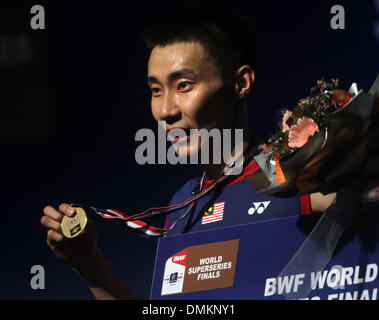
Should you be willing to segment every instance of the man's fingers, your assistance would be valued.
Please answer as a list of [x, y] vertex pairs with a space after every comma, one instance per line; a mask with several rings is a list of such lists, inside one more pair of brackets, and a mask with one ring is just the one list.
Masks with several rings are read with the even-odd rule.
[[371, 203], [379, 201], [379, 179], [376, 180], [371, 182], [365, 189], [362, 195], [362, 202], [365, 203]]
[[45, 215], [50, 217], [51, 218], [56, 221], [61, 222], [65, 214], [66, 215], [70, 217], [74, 216], [76, 213], [75, 208], [74, 208], [69, 205], [65, 203], [64, 203], [59, 206], [59, 211], [58, 211], [54, 208], [51, 206], [46, 206], [43, 211]]
[[70, 217], [73, 217], [76, 213], [76, 212], [75, 208], [66, 203], [64, 203], [59, 206], [59, 211]]
[[47, 233], [47, 236], [48, 242], [54, 241], [59, 243], [63, 241], [66, 238], [61, 234], [52, 229], [49, 229]]
[[49, 216], [44, 215], [41, 219], [41, 224], [48, 229], [52, 229], [57, 232], [60, 233], [61, 233], [61, 224], [57, 221], [53, 219]]
[[63, 214], [57, 211], [57, 210], [50, 206], [46, 206], [43, 211], [45, 215], [50, 217], [51, 218], [56, 221], [61, 222], [63, 218]]

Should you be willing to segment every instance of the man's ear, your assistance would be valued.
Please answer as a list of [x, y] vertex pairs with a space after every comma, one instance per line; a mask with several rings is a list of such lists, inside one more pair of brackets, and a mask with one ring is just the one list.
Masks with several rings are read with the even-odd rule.
[[237, 94], [238, 98], [242, 99], [246, 97], [251, 91], [255, 80], [255, 76], [254, 72], [249, 65], [244, 65], [237, 70], [235, 74], [234, 81], [234, 86], [236, 95]]

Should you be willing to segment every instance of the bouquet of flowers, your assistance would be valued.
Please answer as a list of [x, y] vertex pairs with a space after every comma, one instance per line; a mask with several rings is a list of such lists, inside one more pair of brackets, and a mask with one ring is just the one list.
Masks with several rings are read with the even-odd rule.
[[317, 86], [311, 89], [311, 95], [299, 101], [292, 110], [284, 110], [282, 119], [279, 123], [279, 132], [270, 138], [266, 144], [261, 145], [262, 152], [255, 159], [262, 170], [244, 178], [257, 192], [280, 197], [290, 197], [306, 193], [315, 192], [327, 193], [337, 191], [338, 187], [355, 172], [362, 168], [365, 160], [370, 133], [377, 128], [377, 115], [375, 115], [373, 88], [379, 86], [379, 74], [369, 94], [359, 89], [354, 82], [348, 91], [339, 89], [339, 79], [333, 79], [329, 82], [322, 80], [317, 81]]

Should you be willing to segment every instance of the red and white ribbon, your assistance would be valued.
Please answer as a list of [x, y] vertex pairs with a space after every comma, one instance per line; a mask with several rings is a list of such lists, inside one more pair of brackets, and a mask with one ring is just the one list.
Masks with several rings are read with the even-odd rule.
[[[122, 212], [114, 209], [100, 209], [78, 204], [72, 204], [73, 207], [81, 207], [84, 209], [90, 209], [92, 210], [105, 219], [120, 219], [125, 221], [128, 227], [145, 235], [150, 236], [162, 236], [174, 228], [177, 222], [185, 218], [191, 210], [197, 200], [214, 189], [218, 185], [227, 178], [232, 176], [225, 173], [218, 178], [209, 186], [203, 189], [203, 186], [205, 178], [205, 171], [202, 177], [196, 194], [182, 203], [174, 205], [165, 206], [163, 207], [151, 208], [143, 212], [129, 216]], [[189, 206], [183, 214], [173, 222], [171, 226], [168, 229], [151, 226], [145, 222], [140, 220], [141, 219], [148, 218], [165, 214], [168, 214], [176, 210]], [[256, 143], [253, 148], [249, 148], [247, 154], [251, 155], [245, 159], [241, 153], [240, 160], [243, 165], [243, 169], [252, 159], [252, 155], [255, 153], [251, 150], [256, 150]], [[235, 165], [235, 161], [233, 164], [226, 168], [226, 172]]]

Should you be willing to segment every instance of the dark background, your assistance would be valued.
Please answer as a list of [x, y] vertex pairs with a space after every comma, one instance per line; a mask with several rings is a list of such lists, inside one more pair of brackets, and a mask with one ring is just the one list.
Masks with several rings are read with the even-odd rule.
[[[135, 133], [142, 128], [157, 129], [149, 108], [149, 92], [145, 81], [148, 56], [142, 37], [143, 30], [156, 16], [182, 1], [142, 1], [133, 3], [124, 1], [18, 1], [1, 1], [0, 8], [0, 97], [1, 213], [0, 252], [1, 262], [0, 299], [93, 299], [85, 284], [68, 266], [57, 260], [46, 245], [46, 232], [40, 224], [43, 207], [48, 204], [56, 206], [63, 202], [79, 202], [102, 208], [115, 208], [130, 214], [142, 211], [153, 206], [166, 205], [175, 191], [189, 178], [200, 174], [201, 169], [194, 166], [151, 165], [137, 166], [134, 156], [138, 143], [134, 141]], [[341, 87], [347, 89], [353, 81], [367, 91], [379, 71], [379, 1], [250, 1], [220, 1], [249, 19], [255, 27], [259, 46], [259, 66], [257, 70], [255, 91], [249, 101], [250, 126], [263, 138], [275, 132], [279, 109], [293, 106], [299, 98], [306, 96], [317, 79], [336, 77], [341, 79]], [[123, 222], [104, 220], [97, 216], [90, 216], [95, 222], [99, 238], [99, 245], [109, 262], [132, 288], [145, 298], [149, 298], [157, 240], [142, 238], [126, 228]], [[42, 4], [46, 11], [46, 30], [32, 30], [30, 26], [30, 8], [35, 4]], [[333, 30], [330, 26], [330, 9], [335, 3], [345, 7], [345, 30]], [[33, 290], [30, 285], [31, 276], [30, 270], [33, 265], [42, 265], [45, 270], [45, 290]], [[157, 219], [151, 223], [161, 224], [163, 220]]]

